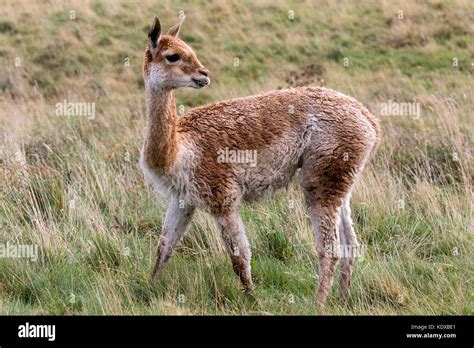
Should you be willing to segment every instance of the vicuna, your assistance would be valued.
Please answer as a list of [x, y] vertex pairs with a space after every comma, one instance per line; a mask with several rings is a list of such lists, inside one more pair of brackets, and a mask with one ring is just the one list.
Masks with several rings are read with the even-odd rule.
[[[234, 268], [248, 294], [253, 288], [250, 266], [251, 251], [239, 212], [242, 203], [254, 201], [288, 185], [295, 172], [300, 169], [299, 178], [304, 195], [308, 214], [311, 218], [319, 259], [319, 282], [316, 294], [316, 302], [323, 305], [331, 289], [336, 265], [341, 261], [340, 291], [344, 298], [348, 295], [354, 257], [353, 253], [342, 255], [342, 250], [359, 247], [352, 224], [350, 207], [351, 189], [380, 140], [380, 129], [377, 120], [363, 105], [352, 98], [326, 88], [293, 88], [215, 103], [191, 109], [182, 117], [177, 117], [174, 90], [181, 87], [202, 88], [210, 83], [209, 72], [200, 62], [191, 48], [178, 37], [182, 21], [162, 36], [160, 21], [156, 16], [148, 35], [148, 43], [144, 58], [144, 75], [147, 110], [147, 127], [140, 160], [146, 179], [172, 199], [164, 221], [153, 279], [158, 276], [182, 238], [197, 207], [210, 213], [216, 221]], [[236, 151], [256, 151], [256, 161], [223, 161], [217, 159], [224, 149]]]

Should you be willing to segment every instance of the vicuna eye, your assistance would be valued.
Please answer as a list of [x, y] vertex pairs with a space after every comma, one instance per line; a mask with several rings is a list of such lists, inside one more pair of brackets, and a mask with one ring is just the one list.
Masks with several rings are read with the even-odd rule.
[[173, 55], [169, 55], [165, 56], [165, 59], [169, 62], [171, 63], [176, 62], [179, 60], [180, 60], [180, 56], [177, 54], [171, 54]]

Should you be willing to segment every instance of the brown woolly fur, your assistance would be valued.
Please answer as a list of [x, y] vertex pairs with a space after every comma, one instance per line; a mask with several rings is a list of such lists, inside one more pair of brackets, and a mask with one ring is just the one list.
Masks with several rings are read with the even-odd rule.
[[210, 83], [209, 74], [190, 47], [177, 37], [180, 27], [180, 23], [162, 37], [160, 21], [155, 17], [144, 59], [144, 74], [147, 108], [147, 127], [141, 162], [146, 177], [161, 191], [170, 196], [172, 201], [165, 219], [154, 275], [158, 275], [184, 234], [197, 206], [215, 217], [236, 272], [239, 276], [246, 292], [251, 292], [253, 287], [250, 271], [250, 247], [238, 212], [242, 202], [255, 200], [270, 195], [278, 189], [286, 186], [298, 170], [308, 212], [312, 220], [320, 263], [319, 282], [316, 298], [318, 303], [323, 304], [330, 291], [336, 266], [341, 259], [341, 294], [347, 296], [355, 256], [342, 254], [346, 247], [357, 248], [358, 244], [352, 224], [349, 205], [352, 187], [380, 140], [380, 129], [377, 119], [360, 103], [354, 99], [329, 89], [308, 87], [279, 90], [248, 97], [224, 101], [195, 108], [182, 117], [177, 118], [174, 90], [181, 87], [202, 88]]

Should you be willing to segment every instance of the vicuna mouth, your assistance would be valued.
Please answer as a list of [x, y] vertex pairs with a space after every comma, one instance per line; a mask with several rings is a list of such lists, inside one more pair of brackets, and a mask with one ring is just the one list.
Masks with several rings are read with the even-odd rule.
[[209, 84], [209, 81], [207, 80], [202, 80], [194, 78], [191, 78], [191, 80], [199, 87], [197, 88], [202, 88]]

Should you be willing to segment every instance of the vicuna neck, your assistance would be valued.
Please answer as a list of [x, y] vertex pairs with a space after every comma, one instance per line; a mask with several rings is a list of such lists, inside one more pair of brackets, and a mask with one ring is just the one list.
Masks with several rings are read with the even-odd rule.
[[177, 153], [177, 143], [176, 126], [177, 120], [175, 98], [172, 90], [159, 89], [148, 87], [146, 89], [146, 104], [147, 122], [145, 139], [143, 151], [143, 158], [146, 164], [151, 168], [159, 172], [164, 172], [172, 166], [176, 159]]

